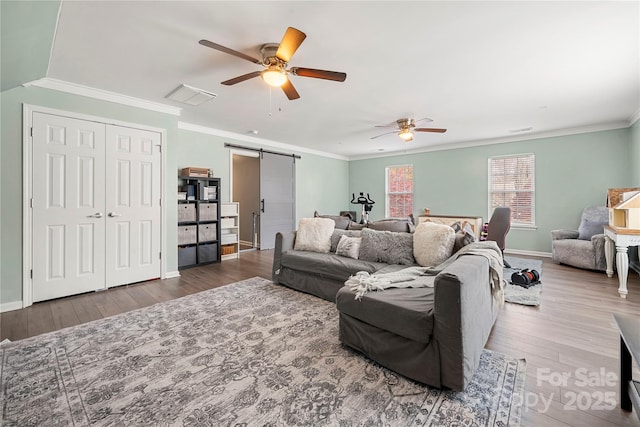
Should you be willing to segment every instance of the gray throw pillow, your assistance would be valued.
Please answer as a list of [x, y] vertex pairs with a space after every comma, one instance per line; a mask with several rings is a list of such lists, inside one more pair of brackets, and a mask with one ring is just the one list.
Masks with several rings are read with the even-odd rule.
[[361, 242], [361, 237], [350, 237], [346, 236], [342, 236], [337, 247], [336, 251], [336, 255], [347, 257], [354, 259], [358, 259], [359, 255], [360, 248]]
[[415, 261], [413, 254], [413, 234], [405, 232], [378, 231], [365, 228], [362, 231], [362, 238], [359, 256], [359, 259], [369, 261], [391, 264], [412, 265]]
[[349, 216], [329, 215], [320, 215], [316, 210], [314, 213], [314, 217], [327, 218], [334, 220], [335, 224], [335, 228], [338, 229], [346, 230], [349, 226], [351, 219]]
[[591, 221], [586, 219], [584, 219], [581, 223], [578, 230], [579, 234], [578, 239], [585, 240], [591, 240], [592, 237], [597, 234], [604, 234], [604, 226], [608, 224], [608, 222]]
[[361, 231], [357, 230], [347, 230], [335, 229], [331, 237], [331, 243], [330, 252], [336, 252], [339, 242], [342, 236], [355, 237], [361, 237]]

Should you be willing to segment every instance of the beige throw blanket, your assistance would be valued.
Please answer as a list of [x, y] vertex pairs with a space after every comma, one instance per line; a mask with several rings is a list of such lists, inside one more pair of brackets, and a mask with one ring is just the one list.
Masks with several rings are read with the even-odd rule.
[[503, 290], [504, 288], [503, 269], [504, 268], [502, 254], [496, 243], [492, 241], [484, 241], [482, 242], [475, 242], [465, 246], [440, 265], [433, 267], [409, 267], [396, 272], [377, 274], [372, 274], [362, 271], [349, 278], [345, 283], [355, 294], [355, 299], [360, 300], [365, 293], [371, 291], [380, 291], [390, 288], [407, 288], [434, 287], [435, 276], [445, 269], [461, 256], [468, 255], [476, 255], [485, 257], [489, 263], [489, 281], [494, 298], [502, 304], [504, 300]]

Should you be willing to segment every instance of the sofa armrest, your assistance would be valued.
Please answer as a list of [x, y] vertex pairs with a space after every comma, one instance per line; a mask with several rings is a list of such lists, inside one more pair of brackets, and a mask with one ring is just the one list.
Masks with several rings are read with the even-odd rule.
[[580, 233], [576, 230], [552, 230], [551, 232], [552, 240], [574, 239], [577, 239]]
[[434, 327], [433, 338], [439, 347], [442, 385], [458, 391], [464, 390], [478, 367], [481, 354], [488, 338], [498, 312], [499, 306], [493, 297], [489, 279], [489, 263], [485, 257], [474, 255], [466, 255], [460, 257], [435, 278]]
[[274, 283], [279, 284], [279, 277], [281, 266], [282, 254], [289, 250], [293, 250], [295, 241], [296, 233], [295, 231], [290, 231], [286, 232], [280, 232], [276, 233], [275, 241], [274, 258], [272, 269], [272, 279]]

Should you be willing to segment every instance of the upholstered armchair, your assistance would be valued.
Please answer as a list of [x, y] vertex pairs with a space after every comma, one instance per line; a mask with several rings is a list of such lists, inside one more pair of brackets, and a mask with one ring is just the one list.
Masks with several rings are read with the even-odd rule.
[[552, 241], [552, 258], [554, 262], [580, 268], [601, 271], [606, 271], [605, 246], [604, 226], [608, 223], [608, 209], [603, 206], [594, 206], [585, 208], [582, 213], [581, 221], [578, 230], [555, 230], [551, 231]]

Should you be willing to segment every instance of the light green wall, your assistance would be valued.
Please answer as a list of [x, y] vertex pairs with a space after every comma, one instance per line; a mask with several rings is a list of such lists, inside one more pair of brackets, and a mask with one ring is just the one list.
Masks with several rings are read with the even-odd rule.
[[630, 154], [629, 158], [630, 162], [631, 176], [630, 187], [636, 187], [640, 186], [640, 120], [637, 120], [633, 126], [629, 129], [630, 137]]
[[586, 206], [605, 204], [607, 188], [629, 186], [631, 181], [631, 173], [629, 163], [620, 160], [629, 157], [629, 129], [616, 130], [481, 146], [476, 147], [356, 161], [350, 162], [349, 184], [350, 192], [368, 191], [376, 202], [370, 218], [377, 219], [384, 217], [385, 167], [392, 165], [414, 164], [414, 215], [420, 215], [424, 207], [430, 208], [432, 214], [481, 216], [487, 220], [488, 212], [488, 157], [493, 156], [522, 153], [534, 153], [536, 162], [536, 230], [512, 229], [507, 238], [507, 248], [531, 251], [551, 252], [550, 230], [560, 228], [576, 229], [582, 209]]
[[1, 0], [0, 7], [1, 60], [0, 64], [1, 90], [4, 91], [18, 86], [23, 83], [39, 79], [46, 76], [60, 2], [56, 0], [38, 1], [15, 1]]
[[[164, 129], [167, 133], [167, 162], [165, 197], [167, 233], [165, 237], [167, 271], [175, 271], [177, 267], [177, 240], [176, 231], [177, 211], [170, 208], [176, 204], [177, 173], [180, 168], [188, 166], [199, 166], [212, 168], [217, 176], [222, 178], [222, 200], [229, 200], [229, 150], [223, 147], [224, 142], [246, 145], [252, 145], [244, 142], [178, 129], [178, 117], [170, 115], [31, 86], [27, 88], [19, 87], [1, 93], [0, 168], [0, 255], [0, 305], [22, 300], [22, 152], [23, 148], [22, 129], [22, 107], [23, 103]], [[302, 159], [297, 161], [297, 194], [298, 216], [311, 216], [315, 209], [332, 212], [344, 209], [344, 201], [347, 197], [348, 162], [309, 154], [301, 153]]]

